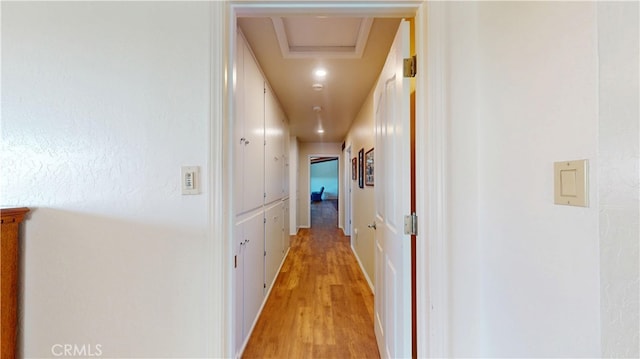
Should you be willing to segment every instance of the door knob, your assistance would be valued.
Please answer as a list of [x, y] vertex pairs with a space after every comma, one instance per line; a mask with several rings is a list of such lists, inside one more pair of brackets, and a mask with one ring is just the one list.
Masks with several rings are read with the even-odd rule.
[[368, 227], [373, 229], [375, 230], [377, 229], [375, 220], [373, 223], [368, 225]]

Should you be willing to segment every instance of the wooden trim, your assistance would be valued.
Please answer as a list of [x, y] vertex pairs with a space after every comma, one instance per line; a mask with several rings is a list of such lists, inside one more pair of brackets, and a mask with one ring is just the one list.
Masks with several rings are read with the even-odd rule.
[[23, 221], [24, 217], [30, 210], [29, 208], [25, 207], [17, 207], [15, 208], [0, 208], [0, 215], [2, 224], [9, 223], [13, 223], [17, 222], [18, 224]]
[[338, 161], [340, 157], [336, 156], [332, 156], [334, 157], [324, 157], [312, 158], [310, 159], [310, 163], [313, 164], [325, 162], [334, 161]]
[[19, 323], [18, 317], [19, 307], [18, 297], [20, 277], [20, 225], [29, 209], [24, 207], [19, 208], [6, 208], [0, 209], [1, 218], [0, 223], [1, 230], [0, 241], [0, 298], [1, 308], [0, 335], [0, 358], [13, 358], [18, 357], [19, 349], [18, 331]]

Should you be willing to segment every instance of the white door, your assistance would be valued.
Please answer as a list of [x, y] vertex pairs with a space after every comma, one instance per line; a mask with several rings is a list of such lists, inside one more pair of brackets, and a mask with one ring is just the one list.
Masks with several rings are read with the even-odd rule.
[[411, 236], [404, 234], [404, 215], [409, 214], [411, 202], [410, 178], [411, 174], [410, 161], [410, 117], [409, 80], [403, 78], [403, 58], [409, 57], [409, 23], [403, 20], [397, 33], [374, 93], [375, 119], [375, 148], [374, 152], [376, 216], [375, 220], [377, 228], [375, 232], [376, 253], [375, 300], [375, 331], [381, 356], [387, 358], [407, 358], [412, 356], [411, 307]]

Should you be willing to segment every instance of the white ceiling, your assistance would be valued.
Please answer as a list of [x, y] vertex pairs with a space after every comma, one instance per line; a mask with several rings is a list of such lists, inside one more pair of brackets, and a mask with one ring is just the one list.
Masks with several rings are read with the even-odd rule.
[[[301, 16], [279, 17], [238, 17], [238, 25], [249, 43], [266, 77], [288, 117], [291, 131], [302, 142], [343, 142], [347, 132], [380, 73], [401, 19], [388, 18]], [[320, 66], [328, 71], [325, 79], [314, 77], [313, 70]], [[311, 86], [317, 82], [324, 86], [322, 91], [316, 91]], [[317, 132], [320, 127], [325, 131], [322, 135]], [[320, 112], [313, 109], [320, 105]]]

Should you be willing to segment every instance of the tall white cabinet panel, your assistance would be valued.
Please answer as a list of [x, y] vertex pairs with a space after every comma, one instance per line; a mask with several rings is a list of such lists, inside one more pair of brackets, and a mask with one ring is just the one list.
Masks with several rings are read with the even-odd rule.
[[290, 226], [290, 209], [289, 198], [282, 199], [283, 207], [283, 220], [282, 243], [282, 250], [283, 256], [288, 249], [290, 245], [289, 224]]
[[265, 203], [271, 203], [282, 198], [283, 194], [283, 182], [284, 184], [283, 174], [284, 162], [282, 157], [284, 152], [283, 131], [283, 121], [284, 115], [271, 89], [267, 86], [265, 92], [265, 190], [266, 194], [265, 199]]
[[243, 126], [242, 136], [236, 141], [244, 147], [242, 162], [242, 172], [244, 177], [242, 206], [241, 211], [245, 212], [262, 206], [264, 197], [264, 122], [264, 89], [265, 83], [261, 72], [247, 44], [243, 40], [243, 81], [242, 88], [243, 98], [243, 108], [241, 112], [243, 117], [240, 121]]
[[241, 34], [237, 32], [236, 45], [236, 54], [234, 68], [234, 75], [233, 88], [235, 101], [234, 106], [235, 113], [234, 118], [233, 134], [234, 156], [234, 198], [233, 202], [235, 214], [242, 213], [244, 209], [244, 158], [245, 144], [244, 85], [244, 53], [245, 47]]
[[282, 202], [277, 202], [276, 204], [268, 208], [265, 212], [266, 221], [265, 228], [266, 235], [265, 238], [265, 249], [266, 253], [265, 258], [265, 273], [267, 290], [271, 288], [277, 274], [281, 262], [284, 255], [282, 251], [282, 246], [283, 214], [283, 206]]
[[283, 135], [283, 152], [282, 156], [283, 160], [283, 198], [289, 197], [290, 193], [289, 191], [290, 183], [290, 141], [289, 130], [287, 122], [286, 117], [282, 119]]
[[244, 264], [245, 260], [244, 255], [244, 242], [245, 238], [244, 233], [244, 227], [243, 223], [235, 224], [234, 231], [234, 239], [233, 243], [234, 253], [234, 263], [235, 297], [235, 316], [236, 320], [235, 331], [235, 347], [237, 351], [243, 344], [245, 336], [244, 327]]
[[243, 223], [244, 231], [243, 248], [241, 249], [243, 270], [243, 305], [244, 309], [243, 316], [243, 337], [247, 335], [257, 317], [258, 311], [264, 299], [264, 231], [264, 217], [262, 212], [258, 212]]
[[[240, 355], [243, 345], [247, 340], [266, 294], [270, 290], [289, 245], [288, 236], [288, 200], [284, 200], [288, 191], [288, 150], [289, 132], [286, 117], [275, 96], [268, 85], [244, 37], [238, 32], [234, 83], [235, 105], [234, 128], [234, 194], [235, 220], [233, 249], [234, 255], [235, 305], [235, 343], [236, 355]], [[286, 242], [283, 235], [287, 233]]]

